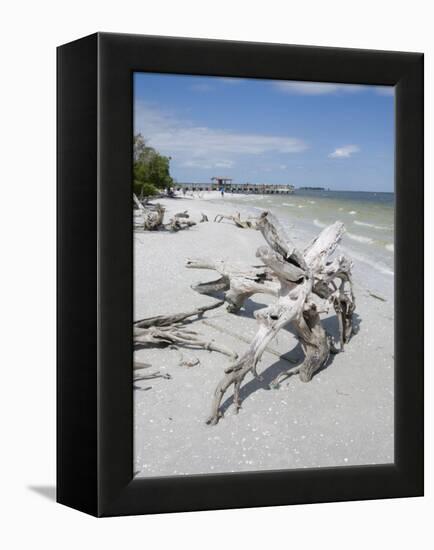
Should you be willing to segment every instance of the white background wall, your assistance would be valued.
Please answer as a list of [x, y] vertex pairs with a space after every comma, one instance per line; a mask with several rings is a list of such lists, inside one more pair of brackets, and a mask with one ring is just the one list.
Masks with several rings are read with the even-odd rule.
[[[55, 477], [55, 46], [97, 31], [125, 32], [365, 48], [419, 51], [426, 53], [426, 209], [433, 208], [432, 175], [433, 16], [429, 1], [291, 1], [180, 0], [102, 1], [81, 0], [52, 2], [38, 1], [5, 2], [0, 10], [1, 70], [0, 132], [1, 136], [0, 249], [0, 352], [1, 356], [0, 397], [0, 479], [0, 540], [3, 548], [89, 548], [98, 543], [106, 547], [191, 548], [309, 548], [314, 547], [356, 550], [370, 548], [427, 548], [433, 540], [432, 451], [432, 345], [433, 323], [427, 318], [427, 396], [431, 401], [427, 408], [427, 498], [332, 504], [97, 520], [66, 508], [41, 495], [41, 491], [52, 495]], [[432, 242], [433, 214], [427, 210], [427, 280], [433, 278]], [[432, 291], [427, 287], [427, 300], [432, 304]]]

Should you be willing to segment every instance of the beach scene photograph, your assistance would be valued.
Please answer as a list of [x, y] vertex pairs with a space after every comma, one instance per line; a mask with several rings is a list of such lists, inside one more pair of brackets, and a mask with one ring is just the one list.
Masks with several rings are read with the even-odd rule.
[[132, 206], [133, 213], [134, 313], [133, 325], [134, 475], [140, 477], [172, 476], [386, 464], [394, 462], [394, 195], [395, 99], [393, 87], [348, 84], [148, 73], [133, 73], [134, 112]]

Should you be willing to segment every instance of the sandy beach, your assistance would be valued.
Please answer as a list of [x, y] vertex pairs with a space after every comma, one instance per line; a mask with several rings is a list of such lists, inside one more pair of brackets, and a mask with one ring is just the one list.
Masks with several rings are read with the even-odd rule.
[[[393, 277], [373, 270], [369, 265], [354, 259], [353, 273], [357, 308], [355, 320], [358, 331], [342, 353], [332, 356], [327, 365], [307, 384], [292, 376], [277, 389], [268, 389], [268, 384], [278, 373], [302, 362], [303, 354], [294, 335], [289, 330], [282, 330], [265, 352], [259, 366], [262, 382], [248, 375], [241, 389], [242, 407], [237, 415], [231, 405], [232, 393], [231, 389], [223, 401], [224, 418], [215, 426], [206, 425], [214, 390], [231, 360], [220, 353], [198, 350], [182, 350], [183, 357], [200, 359], [200, 364], [193, 367], [180, 366], [180, 354], [177, 350], [149, 348], [135, 351], [135, 359], [147, 363], [172, 377], [139, 382], [142, 390], [134, 390], [135, 408], [135, 472], [137, 476], [158, 476], [390, 463], [394, 460]], [[265, 243], [260, 231], [238, 228], [231, 222], [213, 223], [214, 215], [241, 212], [242, 217], [252, 213], [249, 208], [217, 193], [205, 193], [201, 196], [158, 200], [165, 206], [168, 216], [187, 209], [193, 221], [199, 221], [202, 212], [208, 215], [210, 221], [176, 233], [135, 231], [134, 235], [135, 319], [179, 312], [215, 302], [214, 298], [199, 294], [190, 288], [191, 284], [216, 279], [216, 273], [208, 270], [186, 269], [186, 258], [219, 258], [256, 265], [256, 249]], [[226, 345], [241, 355], [258, 328], [253, 313], [274, 299], [261, 294], [251, 297], [238, 315], [227, 313], [225, 306], [210, 311], [190, 326], [207, 338]], [[298, 227], [297, 220], [292, 220], [289, 236], [301, 250], [318, 232]], [[337, 334], [337, 320], [331, 312], [322, 316], [325, 329], [332, 334]], [[351, 258], [351, 240], [344, 236], [342, 246]]]

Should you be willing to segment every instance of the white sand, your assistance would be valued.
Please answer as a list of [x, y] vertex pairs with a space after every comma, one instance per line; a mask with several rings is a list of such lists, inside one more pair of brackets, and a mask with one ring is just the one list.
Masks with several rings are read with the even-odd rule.
[[[168, 349], [143, 349], [136, 352], [136, 359], [152, 364], [155, 370], [172, 374], [172, 380], [158, 379], [139, 383], [144, 387], [152, 387], [147, 391], [135, 391], [135, 469], [137, 476], [156, 476], [388, 463], [394, 460], [393, 385], [393, 278], [385, 279], [355, 262], [354, 272], [359, 332], [346, 347], [345, 352], [332, 357], [328, 367], [316, 375], [310, 383], [302, 383], [294, 375], [277, 390], [268, 390], [267, 385], [278, 373], [292, 366], [287, 360], [279, 358], [279, 354], [301, 360], [303, 355], [294, 336], [287, 330], [282, 330], [270, 347], [275, 353], [265, 352], [258, 368], [264, 382], [246, 376], [241, 393], [243, 401], [239, 415], [233, 413], [231, 388], [224, 399], [225, 415], [216, 426], [207, 426], [205, 421], [210, 412], [213, 391], [231, 360], [220, 353], [191, 350], [182, 351], [186, 357], [199, 357], [201, 364], [191, 368], [179, 366], [179, 352]], [[235, 207], [215, 193], [209, 193], [202, 199], [161, 200], [169, 214], [187, 209], [194, 220], [199, 220], [201, 211], [207, 213], [211, 221], [177, 233], [153, 232], [135, 234], [135, 318], [182, 311], [213, 302], [213, 298], [197, 294], [189, 287], [192, 283], [218, 278], [214, 271], [185, 269], [185, 260], [189, 257], [213, 257], [256, 263], [255, 250], [265, 242], [258, 231], [237, 229], [231, 222], [212, 223], [215, 213], [234, 213]], [[241, 354], [249, 345], [241, 339], [250, 339], [257, 330], [253, 312], [269, 302], [269, 296], [255, 295], [238, 315], [228, 314], [224, 306], [209, 312], [203, 318], [217, 329], [198, 321], [190, 326], [202, 334], [226, 345]], [[337, 325], [333, 314], [323, 320], [328, 332], [336, 333]], [[307, 243], [306, 236], [298, 234], [296, 226], [290, 236], [300, 247]], [[369, 291], [386, 297], [386, 303], [371, 296]], [[343, 243], [350, 250], [351, 240]]]

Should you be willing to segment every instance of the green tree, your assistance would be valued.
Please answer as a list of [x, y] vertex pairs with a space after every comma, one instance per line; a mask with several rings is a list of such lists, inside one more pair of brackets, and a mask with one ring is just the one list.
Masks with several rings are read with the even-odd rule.
[[154, 148], [147, 146], [146, 142], [141, 134], [134, 135], [134, 148], [133, 152], [134, 174], [133, 188], [135, 193], [140, 196], [151, 196], [157, 194], [158, 190], [162, 190], [168, 188], [173, 184], [173, 180], [170, 174], [170, 162], [171, 158], [159, 154]]

